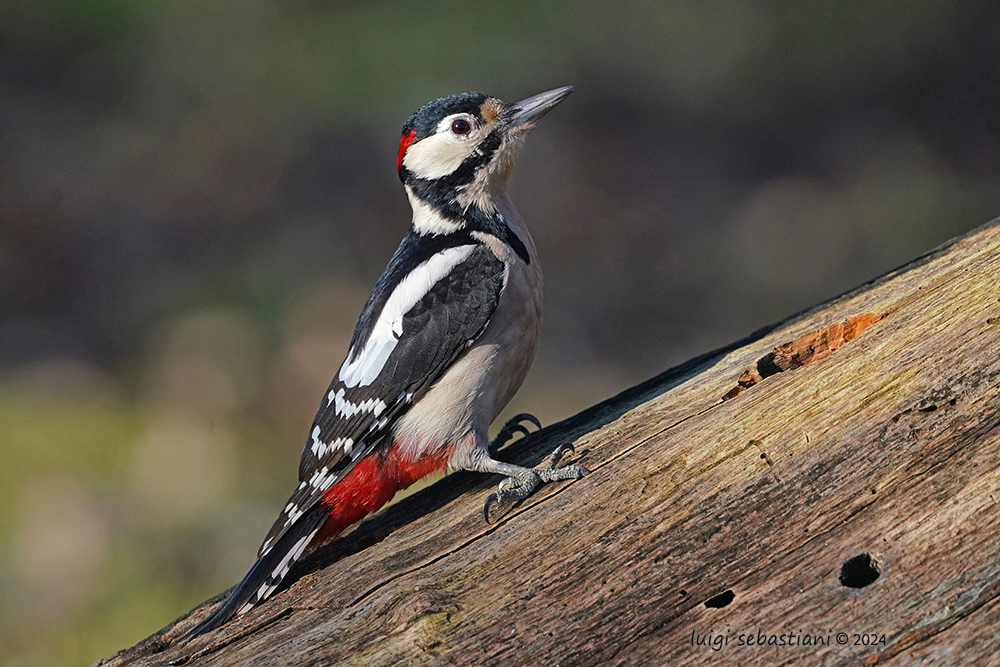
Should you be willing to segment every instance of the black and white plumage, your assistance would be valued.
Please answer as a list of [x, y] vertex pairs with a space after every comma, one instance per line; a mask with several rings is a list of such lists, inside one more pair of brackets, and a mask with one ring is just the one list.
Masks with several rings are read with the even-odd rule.
[[491, 459], [488, 428], [522, 383], [537, 348], [541, 316], [541, 275], [532, 238], [504, 192], [522, 138], [537, 119], [572, 92], [567, 86], [512, 104], [475, 92], [432, 100], [404, 124], [397, 167], [413, 210], [413, 223], [376, 285], [361, 314], [344, 361], [321, 402], [300, 460], [299, 484], [261, 545], [256, 563], [220, 606], [188, 633], [189, 638], [212, 629], [267, 598], [309, 546], [339, 532], [389, 500], [395, 492], [429, 473], [446, 467], [504, 474], [507, 478], [486, 503], [524, 499], [542, 482], [583, 477], [587, 470], [574, 465], [556, 468], [556, 456], [542, 469], [527, 469]]
[[483, 244], [476, 242], [466, 231], [443, 236], [422, 236], [411, 231], [403, 240], [364, 307], [345, 361], [331, 384], [315, 418], [309, 441], [303, 451], [299, 471], [300, 485], [261, 546], [258, 557], [262, 556], [290, 525], [332, 485], [353, 461], [367, 454], [390, 432], [388, 428], [408, 406], [419, 399], [448, 366], [478, 338], [495, 312], [506, 277], [506, 266]]

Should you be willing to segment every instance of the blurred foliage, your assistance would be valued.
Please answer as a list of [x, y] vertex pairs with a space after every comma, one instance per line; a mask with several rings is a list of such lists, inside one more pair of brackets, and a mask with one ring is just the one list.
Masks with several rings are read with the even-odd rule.
[[551, 423], [677, 363], [862, 283], [995, 216], [1000, 206], [1000, 8], [995, 3], [934, 0], [899, 3], [720, 0], [708, 2], [423, 2], [14, 0], [0, 10], [0, 664], [26, 666], [85, 664], [138, 640], [240, 578], [295, 480], [298, 451], [319, 398], [343, 354], [365, 297], [405, 230], [409, 211], [393, 170], [399, 128], [415, 107], [438, 95], [475, 89], [513, 100], [571, 82], [578, 91], [534, 133], [514, 175], [513, 197], [532, 228], [546, 269], [547, 320], [540, 358], [510, 410], [529, 410]]

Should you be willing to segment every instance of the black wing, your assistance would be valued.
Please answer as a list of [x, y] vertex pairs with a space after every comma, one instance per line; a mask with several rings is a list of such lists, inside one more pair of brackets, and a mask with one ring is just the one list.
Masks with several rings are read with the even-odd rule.
[[[481, 334], [495, 312], [506, 277], [506, 265], [486, 246], [464, 233], [424, 237], [411, 232], [402, 242], [364, 308], [353, 337], [348, 355], [320, 406], [300, 461], [299, 484], [262, 544], [258, 557], [263, 556], [301, 516], [318, 501], [322, 493], [345, 476], [355, 463], [385, 440], [394, 424]], [[431, 286], [415, 301], [403, 297], [421, 292], [420, 281]], [[400, 313], [395, 327], [385, 328], [393, 312]]]

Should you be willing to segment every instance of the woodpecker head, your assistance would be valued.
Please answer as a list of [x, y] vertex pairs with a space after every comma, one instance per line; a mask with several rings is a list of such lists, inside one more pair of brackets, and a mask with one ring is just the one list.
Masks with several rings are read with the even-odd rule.
[[398, 157], [398, 172], [417, 214], [419, 207], [430, 207], [439, 218], [456, 222], [468, 216], [492, 215], [496, 211], [491, 197], [504, 191], [515, 157], [525, 135], [538, 119], [572, 92], [570, 85], [531, 97], [516, 103], [507, 103], [480, 93], [463, 93], [440, 98], [426, 104], [414, 113], [403, 127]]

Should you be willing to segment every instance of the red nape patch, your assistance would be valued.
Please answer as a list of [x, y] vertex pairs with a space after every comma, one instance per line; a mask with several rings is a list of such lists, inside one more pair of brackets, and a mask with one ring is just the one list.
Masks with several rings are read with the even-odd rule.
[[339, 533], [349, 526], [381, 508], [400, 490], [408, 487], [416, 481], [432, 473], [445, 468], [451, 453], [451, 447], [446, 447], [434, 454], [422, 457], [416, 463], [401, 459], [395, 446], [383, 454], [374, 453], [362, 458], [346, 476], [323, 493], [321, 503], [328, 508], [330, 515], [314, 542], [318, 543]]
[[397, 171], [401, 170], [405, 154], [408, 148], [415, 138], [415, 129], [411, 129], [409, 132], [402, 135], [400, 143], [397, 161]]

